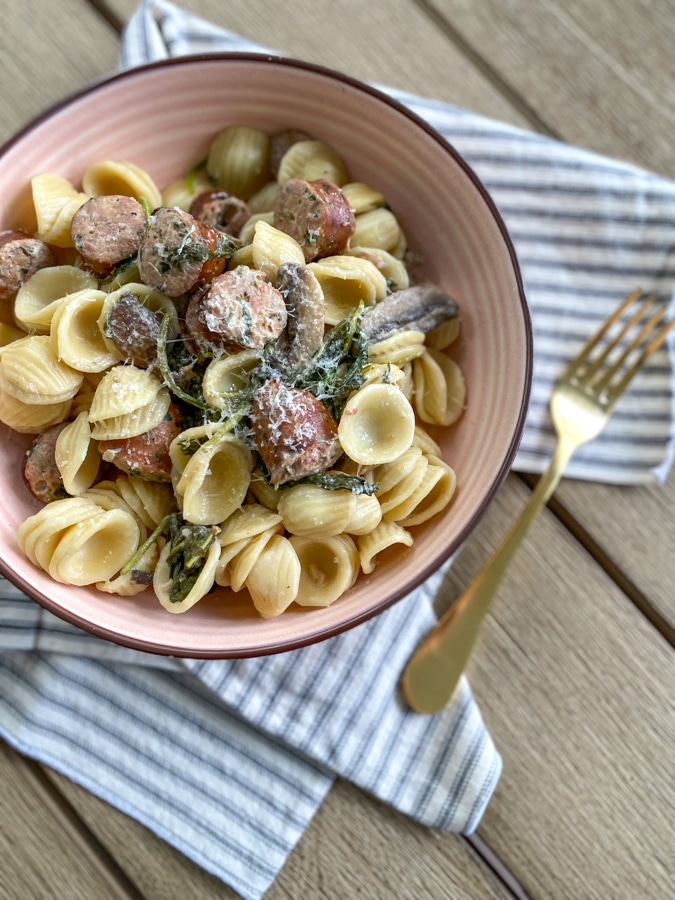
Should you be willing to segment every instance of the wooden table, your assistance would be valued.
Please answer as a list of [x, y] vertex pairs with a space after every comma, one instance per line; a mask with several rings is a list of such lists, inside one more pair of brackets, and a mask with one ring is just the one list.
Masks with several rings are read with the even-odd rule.
[[[673, 576], [675, 473], [663, 487], [632, 489], [565, 481], [510, 568], [470, 668], [471, 684], [505, 763], [502, 779], [475, 837], [471, 840], [426, 830], [345, 783], [337, 783], [269, 893], [269, 898], [472, 898], [521, 897], [613, 900], [672, 897], [673, 883]], [[356, 76], [440, 99], [672, 175], [675, 137], [675, 12], [669, 0], [459, 0], [279, 1], [185, 0], [183, 6], [214, 22], [293, 55], [341, 69]], [[236, 895], [135, 822], [57, 774], [3, 747], [0, 756], [0, 898], [224, 898]], [[135, 8], [136, 0], [5, 0], [0, 45], [0, 141], [56, 100], [116, 68], [121, 27]], [[452, 571], [457, 592], [464, 586], [525, 503], [534, 479], [511, 476]]]

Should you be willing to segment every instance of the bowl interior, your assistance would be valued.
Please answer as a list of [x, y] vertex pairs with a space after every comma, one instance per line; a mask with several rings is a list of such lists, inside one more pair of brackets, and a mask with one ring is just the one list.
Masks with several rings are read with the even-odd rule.
[[220, 588], [180, 617], [165, 612], [150, 592], [131, 598], [117, 598], [92, 589], [62, 586], [31, 566], [16, 545], [18, 523], [40, 508], [20, 479], [21, 459], [31, 440], [0, 425], [0, 488], [5, 499], [0, 531], [0, 565], [4, 574], [40, 603], [68, 620], [125, 645], [161, 653], [206, 657], [248, 656], [288, 649], [334, 634], [375, 614], [419, 584], [465, 539], [506, 474], [520, 436], [530, 383], [531, 335], [517, 264], [501, 223], [477, 179], [448, 145], [401, 108], [352, 80], [303, 64], [270, 58], [239, 55], [182, 60], [132, 71], [90, 88], [32, 124], [3, 150], [0, 168], [0, 227], [31, 227], [29, 179], [38, 172], [51, 171], [77, 182], [90, 163], [104, 159], [128, 160], [148, 169], [161, 188], [185, 173], [205, 155], [211, 139], [228, 124], [251, 124], [272, 132], [293, 126], [331, 144], [343, 157], [352, 179], [368, 183], [383, 192], [405, 231], [409, 246], [424, 255], [419, 275], [443, 286], [459, 302], [462, 322], [461, 347], [453, 354], [465, 372], [468, 405], [458, 424], [449, 429], [430, 429], [459, 478], [454, 503], [442, 514], [413, 530], [415, 541], [410, 550], [388, 553], [370, 576], [361, 575], [353, 589], [328, 609], [292, 608], [276, 619], [262, 620], [253, 609], [247, 595]]

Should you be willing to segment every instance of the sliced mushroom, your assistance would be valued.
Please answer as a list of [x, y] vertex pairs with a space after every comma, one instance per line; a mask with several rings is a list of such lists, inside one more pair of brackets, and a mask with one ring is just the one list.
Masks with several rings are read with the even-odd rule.
[[286, 372], [294, 372], [307, 362], [320, 347], [324, 336], [325, 299], [320, 285], [314, 274], [304, 266], [293, 263], [286, 263], [279, 267], [276, 282], [276, 286], [284, 298], [288, 313], [286, 326], [277, 343], [273, 359], [274, 365], [280, 370]]
[[413, 330], [428, 333], [446, 321], [457, 316], [458, 308], [456, 301], [437, 286], [428, 284], [421, 284], [390, 294], [376, 305], [366, 308], [361, 319], [361, 328], [369, 343], [378, 342], [399, 331]]

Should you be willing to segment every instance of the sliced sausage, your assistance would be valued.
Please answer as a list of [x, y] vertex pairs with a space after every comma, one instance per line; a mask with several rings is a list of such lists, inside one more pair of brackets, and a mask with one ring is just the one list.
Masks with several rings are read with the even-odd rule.
[[71, 236], [74, 246], [81, 255], [86, 266], [97, 275], [103, 276], [108, 274], [121, 262], [136, 254], [146, 233], [147, 227], [145, 210], [135, 198], [122, 195], [107, 195], [90, 198], [76, 211], [71, 223]]
[[230, 236], [225, 239], [216, 229], [200, 222], [182, 209], [176, 207], [156, 209], [138, 252], [138, 263], [140, 275], [143, 282], [170, 297], [177, 297], [211, 280], [223, 271], [226, 259], [240, 243]]
[[285, 299], [288, 315], [286, 327], [279, 338], [273, 356], [273, 363], [280, 371], [293, 372], [310, 359], [322, 344], [324, 334], [325, 298], [319, 282], [311, 271], [305, 266], [289, 263], [279, 266], [275, 285]]
[[106, 320], [105, 326], [106, 334], [112, 339], [124, 358], [140, 368], [149, 368], [157, 360], [157, 341], [160, 329], [160, 323], [158, 317], [142, 303], [133, 292], [129, 291], [120, 296], [114, 304]]
[[148, 481], [167, 483], [171, 481], [171, 460], [168, 447], [183, 429], [183, 416], [177, 405], [171, 404], [166, 416], [160, 424], [146, 433], [131, 438], [103, 441], [99, 441], [99, 450], [104, 461], [112, 463], [123, 472], [141, 477]]
[[252, 214], [251, 210], [246, 202], [224, 191], [205, 191], [197, 196], [190, 205], [190, 214], [203, 223], [230, 235], [237, 236], [242, 227]]
[[323, 179], [311, 182], [300, 178], [291, 178], [282, 186], [275, 200], [274, 215], [274, 226], [293, 237], [302, 247], [306, 262], [324, 256], [335, 255], [346, 248], [355, 229], [355, 216], [339, 187], [331, 182]]
[[64, 487], [63, 480], [55, 459], [55, 449], [58, 436], [68, 423], [62, 422], [37, 435], [26, 455], [23, 468], [23, 476], [26, 483], [36, 498], [45, 504], [58, 499], [66, 498], [68, 494]]
[[22, 285], [37, 271], [42, 268], [55, 265], [56, 261], [52, 248], [42, 240], [19, 231], [8, 230], [0, 233], [0, 302], [11, 302]]
[[256, 393], [251, 414], [251, 422], [259, 454], [268, 470], [272, 485], [278, 485], [324, 471], [332, 466], [342, 453], [337, 434], [337, 423], [322, 403], [310, 392], [285, 385], [278, 377], [269, 381]]
[[202, 352], [213, 353], [229, 348], [261, 349], [268, 343], [276, 339], [285, 327], [287, 320], [286, 306], [282, 294], [267, 281], [262, 271], [242, 266], [220, 275], [212, 281], [207, 291], [191, 299], [186, 312], [185, 323], [188, 335]]

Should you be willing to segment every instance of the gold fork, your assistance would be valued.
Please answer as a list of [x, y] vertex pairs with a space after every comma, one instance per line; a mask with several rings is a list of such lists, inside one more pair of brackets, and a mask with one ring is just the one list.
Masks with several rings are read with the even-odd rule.
[[601, 350], [598, 346], [605, 335], [643, 295], [637, 290], [628, 296], [572, 361], [553, 391], [550, 403], [551, 416], [557, 433], [557, 444], [548, 469], [540, 479], [528, 503], [508, 533], [467, 589], [427, 635], [409, 661], [402, 677], [403, 694], [410, 707], [422, 713], [433, 713], [441, 709], [451, 697], [470, 656], [482, 622], [508, 565], [530, 525], [554, 491], [573, 452], [581, 445], [595, 438], [605, 426], [617, 402], [635, 375], [664, 341], [675, 320], [664, 323], [665, 304], [640, 325], [655, 299], [654, 294], [645, 298], [619, 331]]

